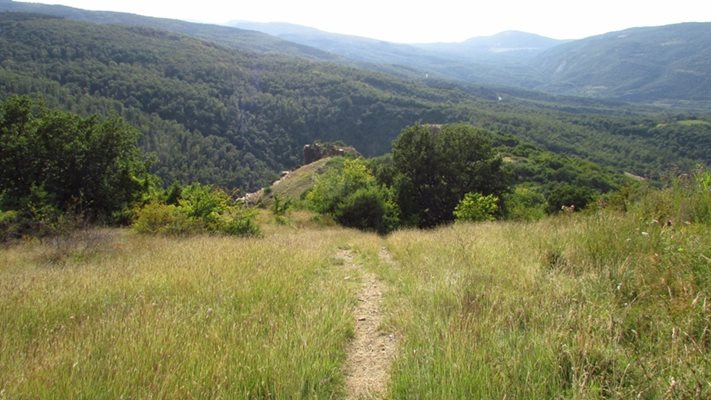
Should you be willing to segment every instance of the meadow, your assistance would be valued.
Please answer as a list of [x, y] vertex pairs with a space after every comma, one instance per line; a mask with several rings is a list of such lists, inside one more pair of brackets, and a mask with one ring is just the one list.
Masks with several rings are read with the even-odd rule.
[[[534, 398], [596, 399], [601, 398], [711, 398], [711, 303], [711, 199], [707, 191], [678, 188], [648, 194], [623, 211], [614, 208], [550, 217], [537, 222], [494, 222], [452, 225], [430, 230], [401, 230], [384, 237], [322, 224], [304, 211], [292, 214], [288, 225], [266, 224], [261, 238], [234, 238], [218, 236], [173, 237], [147, 236], [121, 229], [92, 229], [61, 238], [25, 241], [4, 246], [0, 253], [0, 398], [348, 398], [344, 365], [357, 321], [353, 314], [365, 272], [375, 275], [385, 289], [381, 333], [397, 336], [398, 348], [389, 372], [388, 390], [381, 397], [397, 399]], [[336, 255], [344, 250], [351, 253], [363, 269], [346, 268]]]

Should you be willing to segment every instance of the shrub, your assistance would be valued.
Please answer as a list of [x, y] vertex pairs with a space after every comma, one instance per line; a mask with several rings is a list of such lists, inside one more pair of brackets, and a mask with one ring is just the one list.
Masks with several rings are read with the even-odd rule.
[[255, 220], [256, 218], [256, 213], [252, 210], [239, 206], [234, 206], [229, 211], [222, 229], [223, 232], [230, 235], [248, 237], [255, 237], [260, 235], [261, 233], [260, 229]]
[[399, 209], [394, 200], [394, 195], [392, 191], [379, 185], [364, 161], [359, 159], [345, 160], [341, 168], [334, 168], [318, 178], [314, 186], [305, 198], [314, 211], [331, 216], [339, 223], [346, 226], [383, 233], [391, 231], [399, 225]]
[[547, 195], [548, 211], [552, 213], [560, 212], [563, 206], [569, 207], [574, 205], [576, 210], [583, 210], [595, 197], [595, 192], [588, 188], [584, 187], [580, 187], [566, 183], [559, 184], [552, 188]]
[[504, 202], [507, 215], [509, 219], [531, 221], [537, 220], [543, 218], [546, 214], [547, 205], [545, 197], [534, 188], [523, 186], [518, 186], [514, 188], [513, 192], [509, 193], [504, 196]]
[[209, 225], [214, 225], [215, 230], [217, 230], [221, 221], [220, 216], [227, 210], [230, 199], [226, 193], [218, 188], [214, 188], [208, 185], [194, 184], [183, 188], [178, 202], [180, 210], [186, 213], [189, 217], [200, 220]]
[[347, 195], [345, 199], [338, 204], [335, 214], [336, 220], [343, 225], [363, 230], [374, 230], [381, 234], [389, 232], [395, 229], [398, 225], [399, 209], [394, 201], [394, 197], [391, 191], [383, 187], [375, 186], [369, 186], [358, 190]]
[[292, 202], [290, 198], [282, 199], [279, 195], [274, 195], [272, 204], [270, 208], [274, 216], [275, 220], [278, 224], [285, 224], [289, 222], [287, 216], [292, 205]]
[[232, 204], [229, 197], [224, 191], [207, 185], [193, 184], [179, 190], [170, 189], [171, 197], [177, 192], [181, 193], [174, 200], [178, 204], [168, 204], [158, 201], [154, 201], [143, 206], [137, 213], [133, 226], [134, 230], [140, 233], [151, 234], [184, 235], [203, 233], [221, 233], [240, 236], [255, 236], [259, 234], [259, 228], [255, 221], [256, 214], [240, 204]]
[[10, 239], [18, 238], [21, 234], [22, 230], [21, 222], [18, 215], [17, 211], [4, 211], [0, 210], [0, 241], [6, 241]]
[[177, 207], [173, 205], [169, 205], [158, 203], [149, 203], [138, 211], [133, 227], [136, 232], [148, 234], [160, 234], [179, 235], [193, 233], [203, 230], [197, 220], [191, 218]]
[[457, 222], [471, 222], [490, 221], [494, 220], [494, 215], [498, 209], [498, 203], [499, 199], [493, 195], [484, 196], [479, 193], [472, 192], [466, 194], [456, 207], [453, 214]]

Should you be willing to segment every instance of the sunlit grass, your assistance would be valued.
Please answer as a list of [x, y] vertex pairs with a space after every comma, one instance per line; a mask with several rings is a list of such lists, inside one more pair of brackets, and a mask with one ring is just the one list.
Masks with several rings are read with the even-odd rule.
[[355, 232], [333, 229], [276, 234], [260, 239], [237, 239], [205, 236], [186, 239], [143, 237], [120, 231], [94, 231], [81, 234], [85, 237], [19, 245], [1, 250], [0, 282], [0, 398], [248, 398], [337, 398], [343, 391], [342, 367], [347, 342], [353, 331], [352, 309], [358, 287], [358, 276], [337, 266], [332, 257], [340, 246], [358, 246], [359, 241], [372, 239]]
[[[0, 398], [344, 398], [344, 363], [354, 324], [353, 310], [361, 287], [361, 272], [335, 257], [341, 249], [350, 249], [358, 263], [381, 278], [385, 294], [383, 332], [395, 333], [400, 347], [392, 368], [389, 397], [398, 399], [639, 398], [711, 398], [711, 198], [706, 188], [689, 181], [669, 190], [653, 192], [625, 213], [608, 210], [549, 218], [535, 223], [459, 224], [430, 231], [402, 230], [385, 238], [329, 226], [307, 211], [295, 210], [284, 224], [276, 224], [268, 210], [260, 211], [263, 236], [249, 239], [208, 236], [186, 238], [141, 236], [126, 230], [89, 230], [68, 237], [8, 245], [0, 249]], [[386, 245], [396, 262], [384, 262], [379, 250]]]
[[513, 223], [458, 225], [430, 232], [404, 231], [392, 235], [386, 242], [401, 266], [396, 270], [381, 268], [381, 276], [397, 287], [389, 298], [393, 308], [391, 323], [398, 326], [404, 337], [400, 354], [394, 368], [391, 398], [708, 398], [711, 393], [711, 368], [708, 352], [711, 341], [710, 267], [711, 230], [707, 224], [671, 227], [605, 211], [596, 215], [557, 218], [529, 224]]

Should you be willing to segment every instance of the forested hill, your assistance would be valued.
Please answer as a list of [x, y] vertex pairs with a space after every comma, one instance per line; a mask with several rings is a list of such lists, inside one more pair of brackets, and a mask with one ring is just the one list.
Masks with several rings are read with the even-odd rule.
[[35, 3], [18, 2], [7, 0], [0, 0], [0, 12], [35, 13], [55, 16], [71, 20], [101, 24], [149, 27], [187, 35], [195, 38], [212, 42], [224, 47], [253, 52], [284, 54], [319, 60], [333, 60], [337, 58], [332, 54], [310, 47], [287, 41], [259, 32], [209, 24], [193, 23], [179, 20], [149, 17], [127, 13], [100, 11], [92, 11], [64, 6]]
[[575, 41], [557, 46], [538, 56], [533, 63], [543, 78], [541, 89], [563, 93], [641, 101], [651, 101], [663, 99], [694, 100], [711, 100], [711, 23], [684, 23], [658, 27], [635, 28]]
[[652, 176], [667, 171], [674, 165], [689, 167], [700, 161], [710, 162], [710, 124], [693, 116], [642, 113], [619, 104], [609, 105], [567, 98], [563, 104], [550, 97], [525, 94], [530, 100], [516, 98], [516, 92], [503, 92], [436, 81], [409, 81], [340, 65], [287, 56], [240, 51], [168, 31], [149, 28], [91, 24], [32, 14], [0, 13], [0, 93], [3, 98], [11, 94], [40, 94], [49, 104], [82, 114], [117, 112], [144, 132], [144, 149], [157, 153], [155, 171], [168, 181], [174, 179], [214, 183], [251, 190], [268, 182], [277, 171], [300, 164], [302, 145], [317, 140], [343, 140], [367, 155], [384, 154], [402, 128], [417, 122], [430, 123], [469, 122], [509, 136], [501, 139], [512, 154], [527, 155], [527, 142], [560, 153], [574, 155], [643, 176]]

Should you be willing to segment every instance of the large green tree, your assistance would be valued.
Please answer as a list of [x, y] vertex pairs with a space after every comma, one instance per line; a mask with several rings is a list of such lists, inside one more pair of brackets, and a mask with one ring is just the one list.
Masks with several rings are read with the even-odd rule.
[[77, 212], [91, 220], [114, 222], [118, 217], [143, 191], [150, 180], [145, 162], [136, 144], [138, 132], [119, 118], [102, 119], [95, 117], [83, 118], [70, 113], [48, 109], [42, 104], [27, 97], [15, 96], [0, 104], [0, 191], [2, 197], [0, 208], [22, 210], [32, 206], [51, 206], [62, 212]]
[[502, 169], [502, 159], [493, 151], [489, 132], [464, 124], [453, 124], [444, 126], [418, 125], [407, 127], [393, 143], [393, 161], [397, 176], [398, 199], [404, 223], [421, 227], [431, 227], [454, 220], [453, 210], [466, 193], [472, 192], [499, 196], [506, 190], [508, 179]]

